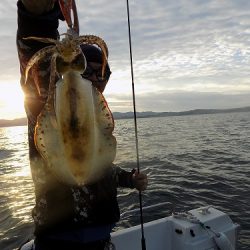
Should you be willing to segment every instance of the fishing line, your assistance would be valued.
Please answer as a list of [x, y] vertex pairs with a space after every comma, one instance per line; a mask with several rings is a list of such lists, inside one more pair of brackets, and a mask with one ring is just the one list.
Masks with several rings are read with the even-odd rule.
[[[136, 148], [137, 164], [137, 168], [138, 174], [140, 171], [139, 153], [138, 138], [137, 120], [136, 109], [135, 91], [134, 82], [134, 75], [133, 66], [132, 47], [131, 36], [130, 21], [129, 2], [129, 0], [127, 0], [127, 16], [129, 41], [130, 59], [131, 72], [132, 86], [133, 103], [134, 123], [135, 132]], [[144, 229], [143, 224], [144, 224], [143, 220], [142, 201], [142, 195], [140, 190], [139, 192], [139, 196], [140, 214], [141, 234], [141, 240], [142, 250], [146, 250], [146, 245], [144, 235]]]

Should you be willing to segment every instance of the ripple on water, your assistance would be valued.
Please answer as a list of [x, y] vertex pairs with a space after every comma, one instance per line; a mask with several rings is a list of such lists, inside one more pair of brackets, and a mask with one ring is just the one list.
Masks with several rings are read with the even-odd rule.
[[[158, 203], [167, 202], [163, 207], [144, 212], [144, 222], [170, 215], [172, 211], [180, 212], [199, 207], [210, 205], [229, 214], [235, 223], [240, 224], [239, 241], [237, 250], [250, 250], [250, 198], [249, 194], [250, 186], [250, 157], [249, 153], [250, 145], [250, 113], [238, 113], [236, 114], [223, 114], [142, 119], [138, 119], [139, 135], [139, 152], [141, 169], [149, 174], [149, 185], [147, 191], [142, 194], [144, 206], [153, 205]], [[28, 161], [27, 133], [25, 128], [0, 129], [0, 143], [1, 147], [0, 156], [1, 165], [0, 174], [0, 231], [1, 239], [0, 250], [10, 250], [26, 240], [32, 231], [31, 209], [34, 205], [33, 186], [29, 170]], [[118, 143], [118, 148], [116, 162], [123, 168], [129, 170], [136, 166], [135, 142], [133, 126], [133, 120], [118, 120], [116, 124], [115, 133]], [[138, 202], [138, 192], [128, 189], [120, 189], [118, 197], [122, 213], [139, 207]], [[131, 214], [118, 223], [116, 229], [138, 224], [140, 220], [139, 214]]]

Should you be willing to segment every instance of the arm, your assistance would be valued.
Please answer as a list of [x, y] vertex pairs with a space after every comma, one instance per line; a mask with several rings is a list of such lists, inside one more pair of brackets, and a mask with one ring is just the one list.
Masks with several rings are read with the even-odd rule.
[[[40, 43], [35, 41], [27, 40], [23, 40], [22, 38], [30, 36], [42, 37], [46, 37], [56, 39], [58, 38], [58, 30], [59, 23], [58, 19], [63, 19], [60, 9], [59, 5], [57, 2], [53, 5], [51, 5], [52, 0], [47, 0], [47, 5], [45, 5], [45, 0], [41, 1], [37, 0], [20, 0], [17, 2], [18, 12], [18, 19], [17, 42], [17, 46], [19, 54], [24, 55], [24, 57], [19, 57], [21, 66], [21, 73], [23, 73], [23, 68], [25, 68], [27, 62], [33, 54], [42, 48], [49, 44]], [[41, 7], [40, 11], [38, 11], [42, 14], [36, 14], [38, 13], [37, 9], [40, 9], [37, 7]], [[46, 6], [49, 11], [45, 11], [45, 6]], [[27, 60], [23, 63], [24, 58]]]
[[54, 5], [57, 0], [21, 0], [26, 10], [35, 15], [40, 15], [44, 13], [48, 12], [53, 9]]
[[[46, 0], [18, 0], [17, 5], [18, 22], [17, 39], [17, 48], [20, 65], [21, 80], [21, 84], [25, 94], [25, 107], [29, 117], [35, 122], [36, 118], [44, 104], [45, 97], [39, 96], [35, 87], [35, 82], [39, 84], [43, 89], [47, 90], [49, 81], [49, 62], [44, 62], [31, 69], [29, 79], [26, 85], [24, 85], [24, 75], [26, 66], [30, 58], [39, 50], [49, 45], [32, 40], [23, 40], [24, 37], [32, 36], [45, 37], [56, 39], [58, 38], [58, 30], [59, 23], [58, 19], [63, 19], [58, 2], [53, 3], [47, 0], [47, 5], [45, 5]], [[36, 11], [40, 8], [40, 12]]]

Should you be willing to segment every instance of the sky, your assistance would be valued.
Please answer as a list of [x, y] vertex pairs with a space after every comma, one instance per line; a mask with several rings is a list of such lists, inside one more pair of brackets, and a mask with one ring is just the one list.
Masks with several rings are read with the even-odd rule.
[[[180, 111], [204, 108], [233, 108], [249, 106], [250, 98], [250, 0], [129, 0], [130, 13], [136, 106], [136, 111]], [[106, 42], [109, 48], [109, 59], [112, 75], [104, 93], [111, 111], [127, 112], [133, 109], [127, 17], [126, 0], [98, 0], [92, 1], [76, 0], [80, 24], [80, 35], [92, 34], [102, 37]], [[19, 85], [19, 67], [15, 42], [15, 36], [17, 27], [16, 14], [16, 1], [10, 0], [1, 0], [0, 7], [0, 89], [0, 119], [13, 119], [25, 116], [23, 105], [23, 95]], [[62, 33], [66, 31], [65, 23], [60, 22], [59, 32]]]

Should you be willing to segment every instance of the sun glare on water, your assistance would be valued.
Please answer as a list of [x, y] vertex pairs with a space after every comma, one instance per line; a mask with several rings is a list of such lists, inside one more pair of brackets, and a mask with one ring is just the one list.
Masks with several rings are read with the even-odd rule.
[[19, 83], [0, 83], [1, 90], [0, 93], [0, 119], [9, 119], [9, 120], [18, 118], [25, 117], [24, 104], [23, 106], [24, 95]]

